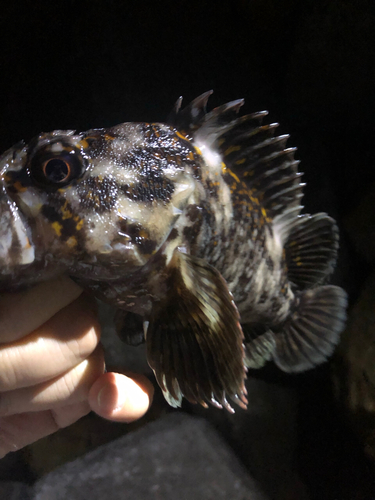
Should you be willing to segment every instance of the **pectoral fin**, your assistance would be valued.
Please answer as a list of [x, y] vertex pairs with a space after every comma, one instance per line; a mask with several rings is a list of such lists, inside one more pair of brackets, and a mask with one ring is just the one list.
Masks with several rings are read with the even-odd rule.
[[153, 309], [146, 337], [148, 361], [167, 400], [173, 406], [180, 406], [182, 397], [193, 403], [199, 403], [207, 408], [207, 403], [233, 411], [227, 400], [227, 396], [245, 409], [247, 403], [244, 383], [245, 377], [243, 335], [239, 320], [239, 315], [225, 281], [217, 270], [202, 260], [182, 253], [176, 250], [168, 267], [169, 275], [168, 279], [169, 291], [165, 300]]

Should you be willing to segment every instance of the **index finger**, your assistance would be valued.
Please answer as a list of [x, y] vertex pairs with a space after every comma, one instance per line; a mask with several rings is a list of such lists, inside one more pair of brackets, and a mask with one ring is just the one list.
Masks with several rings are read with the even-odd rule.
[[40, 283], [34, 287], [20, 292], [12, 293], [5, 293], [0, 296], [0, 343], [7, 343], [15, 341], [30, 333], [43, 324], [60, 310], [76, 299], [82, 293], [82, 289], [69, 278], [66, 276], [61, 276], [53, 280]]

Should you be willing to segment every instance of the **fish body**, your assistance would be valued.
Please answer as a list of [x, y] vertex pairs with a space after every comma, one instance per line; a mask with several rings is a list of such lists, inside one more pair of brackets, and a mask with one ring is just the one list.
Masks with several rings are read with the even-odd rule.
[[285, 148], [288, 136], [275, 137], [276, 124], [262, 125], [265, 112], [239, 117], [238, 112], [244, 101], [239, 99], [206, 113], [208, 91], [182, 110], [180, 98], [166, 123], [124, 123], [108, 129], [96, 129], [81, 133], [59, 130], [37, 136], [29, 144], [19, 143], [1, 156], [0, 164], [0, 290], [15, 290], [66, 273], [97, 297], [118, 307], [116, 322], [119, 333], [132, 345], [146, 340], [148, 360], [169, 404], [179, 406], [184, 395], [192, 403], [211, 404], [231, 410], [228, 397], [244, 408], [247, 404], [244, 383], [247, 367], [258, 368], [271, 358], [283, 371], [302, 371], [321, 363], [332, 353], [345, 322], [346, 294], [342, 289], [324, 284], [334, 268], [338, 249], [338, 232], [335, 222], [325, 214], [301, 214], [302, 185], [293, 148]]

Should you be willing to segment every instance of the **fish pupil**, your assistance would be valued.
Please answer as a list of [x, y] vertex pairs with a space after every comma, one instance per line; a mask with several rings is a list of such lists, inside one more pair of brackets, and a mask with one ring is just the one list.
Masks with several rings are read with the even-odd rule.
[[46, 178], [51, 182], [58, 183], [64, 181], [68, 176], [70, 172], [69, 166], [64, 160], [57, 158], [49, 160], [44, 167], [44, 173]]

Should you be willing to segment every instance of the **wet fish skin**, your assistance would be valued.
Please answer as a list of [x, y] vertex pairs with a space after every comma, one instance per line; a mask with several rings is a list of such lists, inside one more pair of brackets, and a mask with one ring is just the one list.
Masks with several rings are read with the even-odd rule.
[[346, 295], [343, 289], [325, 284], [335, 265], [338, 249], [338, 231], [334, 220], [325, 214], [302, 215], [303, 186], [293, 148], [286, 148], [287, 136], [274, 137], [277, 124], [262, 125], [266, 112], [237, 116], [244, 100], [237, 100], [206, 112], [206, 104], [211, 92], [207, 92], [182, 109], [178, 99], [167, 123], [124, 123], [108, 129], [96, 129], [81, 133], [59, 130], [37, 136], [29, 144], [19, 143], [4, 154], [0, 161], [0, 290], [16, 290], [65, 272], [99, 298], [118, 306], [117, 327], [131, 344], [146, 340], [148, 360], [168, 402], [179, 407], [183, 396], [193, 403], [210, 404], [233, 411], [228, 398], [245, 408], [247, 403], [245, 387], [246, 367], [258, 368], [271, 359], [284, 371], [303, 371], [325, 361], [337, 343], [345, 321]]

